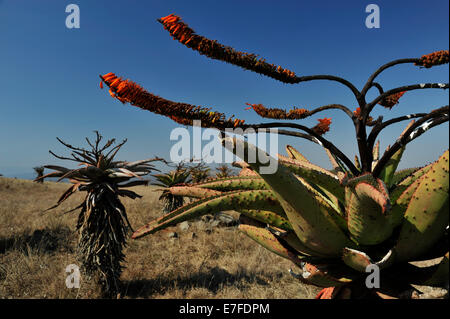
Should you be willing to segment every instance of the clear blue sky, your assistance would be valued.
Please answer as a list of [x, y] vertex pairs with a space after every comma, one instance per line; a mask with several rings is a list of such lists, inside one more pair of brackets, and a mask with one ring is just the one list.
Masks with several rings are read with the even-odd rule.
[[[56, 140], [57, 136], [74, 145], [84, 145], [84, 137], [93, 135], [92, 130], [99, 130], [105, 137], [128, 138], [119, 159], [134, 160], [158, 155], [168, 158], [171, 145], [169, 138], [170, 131], [179, 125], [166, 118], [121, 103], [111, 98], [105, 89], [100, 91], [98, 75], [113, 72], [137, 82], [151, 92], [171, 100], [205, 106], [244, 119], [249, 123], [262, 122], [252, 111], [244, 110], [246, 102], [286, 108], [292, 106], [311, 108], [332, 103], [340, 103], [356, 109], [355, 101], [347, 87], [327, 81], [318, 81], [294, 85], [288, 85], [232, 65], [204, 57], [173, 40], [155, 19], [175, 12], [198, 33], [240, 50], [258, 54], [269, 62], [291, 69], [300, 75], [331, 74], [346, 78], [361, 88], [370, 74], [379, 66], [394, 59], [416, 57], [441, 49], [448, 49], [449, 21], [447, 0], [418, 1], [414, 0], [290, 1], [108, 1], [104, 0], [42, 1], [0, 0], [0, 173], [6, 176], [24, 176], [33, 172], [32, 167], [49, 163], [63, 164], [48, 153], [49, 149], [61, 154], [68, 154]], [[448, 124], [433, 129], [410, 144], [400, 167], [417, 166], [436, 159], [449, 145]], [[382, 74], [378, 81], [387, 89], [408, 84], [448, 81], [448, 65], [427, 69], [420, 69], [412, 65], [400, 65]], [[429, 110], [448, 104], [448, 90], [424, 90], [407, 93], [390, 113], [379, 105], [375, 114], [384, 113], [385, 119], [409, 113]], [[336, 110], [305, 120], [301, 123], [313, 127], [318, 117], [333, 117], [332, 130], [325, 135], [351, 158], [356, 154], [354, 130], [348, 118]], [[280, 138], [280, 147], [287, 143], [297, 146], [309, 159], [328, 168], [325, 152], [319, 147], [307, 141], [293, 138]], [[67, 29], [65, 6], [71, 3], [79, 5], [81, 12], [81, 29]], [[371, 3], [379, 4], [381, 14], [381, 28], [367, 29], [365, 7]], [[394, 141], [407, 122], [403, 122], [381, 135], [383, 149]], [[375, 98], [375, 90], [369, 95]]]

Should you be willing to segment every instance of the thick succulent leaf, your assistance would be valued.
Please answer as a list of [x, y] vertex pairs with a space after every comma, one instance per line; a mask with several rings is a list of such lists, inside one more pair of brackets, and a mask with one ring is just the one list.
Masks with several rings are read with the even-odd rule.
[[448, 285], [449, 281], [449, 252], [447, 252], [439, 264], [437, 268], [430, 278], [426, 280], [424, 284], [430, 286], [443, 286]]
[[46, 165], [42, 167], [45, 167], [43, 168], [51, 169], [55, 171], [58, 171], [62, 173], [66, 173], [72, 170], [69, 169], [64, 167], [53, 165]]
[[344, 248], [342, 256], [342, 259], [346, 265], [357, 271], [365, 273], [368, 266], [373, 265], [377, 265], [380, 269], [388, 267], [393, 263], [395, 258], [392, 249], [379, 261], [375, 262], [364, 252], [349, 248]]
[[240, 231], [270, 251], [282, 257], [290, 260], [299, 265], [301, 261], [299, 254], [295, 254], [293, 250], [289, 249], [279, 241], [278, 237], [265, 227], [265, 225], [247, 218], [242, 218], [241, 215], [240, 222], [239, 227], [238, 227]]
[[213, 190], [223, 191], [244, 190], [255, 190], [270, 189], [266, 183], [261, 177], [257, 176], [248, 176], [244, 177], [240, 176], [235, 177], [219, 178], [206, 181], [200, 183], [192, 184], [192, 186], [207, 188]]
[[272, 191], [266, 190], [251, 190], [249, 191], [239, 191], [226, 193], [223, 195], [206, 198], [182, 207], [140, 228], [133, 234], [132, 238], [138, 238], [158, 231], [177, 224], [184, 221], [194, 219], [206, 214], [213, 214], [225, 210], [237, 210], [241, 208], [246, 209], [259, 209], [272, 211], [283, 214], [283, 210]]
[[258, 176], [259, 178], [259, 175], [251, 169], [249, 168], [242, 168], [238, 175], [240, 176], [238, 177], [243, 177]]
[[320, 253], [313, 250], [312, 250], [301, 242], [298, 237], [295, 233], [294, 231], [285, 231], [282, 233], [278, 234], [280, 241], [287, 243], [287, 245], [296, 251], [304, 255], [306, 254], [307, 255], [318, 258], [326, 258], [326, 256]]
[[395, 172], [392, 181], [392, 185], [397, 185], [406, 178], [414, 173], [420, 169], [420, 167], [415, 167], [413, 168], [409, 168], [400, 170]]
[[418, 179], [428, 172], [431, 168], [433, 163], [430, 164], [422, 168], [417, 170], [397, 184], [390, 192], [390, 198], [392, 203], [395, 203], [405, 190], [410, 186]]
[[389, 217], [390, 224], [396, 227], [400, 225], [403, 221], [404, 216], [407, 209], [415, 192], [420, 184], [424, 175], [420, 176], [422, 177], [416, 179], [411, 178], [412, 183], [407, 187], [405, 189], [402, 187], [404, 186], [399, 184], [398, 189], [403, 189], [403, 191], [399, 197], [398, 197], [392, 207]]
[[130, 190], [121, 189], [117, 191], [117, 193], [119, 196], [123, 196], [131, 198], [131, 199], [142, 198], [142, 196]]
[[146, 186], [150, 183], [149, 182], [148, 180], [139, 180], [137, 181], [131, 181], [127, 183], [123, 184], [118, 184], [118, 187], [122, 188], [138, 186], [142, 185]]
[[328, 192], [324, 192], [323, 190], [316, 186], [312, 186], [306, 182], [302, 177], [296, 176], [298, 180], [302, 182], [302, 183], [307, 189], [311, 194], [319, 205], [324, 209], [326, 209], [330, 216], [339, 227], [339, 228], [345, 232], [347, 232], [347, 222], [345, 218], [345, 211], [341, 211], [337, 198]]
[[[344, 247], [353, 245], [330, 216], [326, 208], [318, 204], [313, 195], [304, 185], [288, 168], [283, 165], [278, 165], [276, 173], [268, 174], [261, 173], [260, 175], [272, 189], [279, 202], [283, 208], [294, 230], [301, 242], [311, 249], [327, 256], [338, 256]], [[253, 169], [257, 172], [266, 165], [258, 161], [261, 154], [265, 154], [265, 163], [268, 157], [271, 164], [277, 161], [261, 150], [258, 150], [255, 146], [236, 138], [226, 138], [221, 141], [228, 150], [234, 153], [238, 150], [245, 150], [244, 158]], [[255, 164], [248, 160], [248, 153], [257, 155]]]
[[[386, 216], [390, 209], [390, 202], [384, 185], [380, 180], [376, 180], [369, 174], [351, 180], [346, 186], [347, 200], [346, 215], [347, 217], [348, 229], [353, 239], [358, 243], [362, 245], [373, 245], [378, 244], [389, 238], [392, 233], [393, 228]], [[355, 186], [354, 183], [355, 179], [359, 181]]]
[[300, 153], [300, 152], [290, 145], [286, 145], [286, 151], [290, 158], [300, 161], [302, 161], [308, 163], [310, 163], [309, 162], [305, 156]]
[[334, 269], [328, 265], [324, 267], [318, 266], [311, 263], [302, 263], [302, 271], [301, 275], [305, 281], [313, 285], [321, 287], [332, 287], [339, 286], [351, 283], [354, 275], [344, 271], [338, 265], [338, 269]]
[[223, 193], [220, 191], [204, 188], [193, 186], [175, 186], [167, 189], [172, 195], [180, 196], [183, 196], [195, 198], [203, 198], [213, 196], [220, 195]]
[[248, 217], [270, 225], [284, 230], [293, 230], [291, 225], [284, 212], [281, 214], [271, 211], [256, 209], [242, 209], [240, 208], [236, 210], [242, 214]]
[[442, 236], [449, 222], [449, 151], [447, 150], [432, 166], [430, 170], [420, 179], [420, 183], [414, 193], [406, 210], [398, 241], [395, 247], [397, 257], [399, 261], [407, 261], [419, 256], [424, 253], [433, 246], [438, 239]]
[[61, 195], [57, 202], [58, 206], [60, 204], [68, 198], [74, 193], [76, 192], [81, 184], [79, 183], [71, 185], [62, 195]]
[[38, 177], [33, 181], [37, 181], [45, 179], [45, 178], [60, 177], [64, 175], [65, 174], [59, 171], [56, 172], [51, 172], [40, 177]]
[[404, 147], [400, 148], [389, 160], [384, 167], [380, 174], [380, 177], [389, 188], [393, 184], [393, 180], [394, 174], [402, 157], [404, 151], [406, 147], [405, 145]]
[[312, 185], [316, 185], [325, 191], [330, 193], [343, 203], [345, 202], [345, 196], [344, 189], [341, 185], [338, 176], [316, 165], [308, 163], [291, 160], [281, 159], [279, 162], [286, 167], [295, 174], [305, 179], [308, 183]]

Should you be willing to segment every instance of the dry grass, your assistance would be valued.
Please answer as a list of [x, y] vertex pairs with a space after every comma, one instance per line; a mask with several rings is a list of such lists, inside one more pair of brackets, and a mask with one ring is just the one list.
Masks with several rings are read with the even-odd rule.
[[[258, 299], [297, 298], [313, 298], [318, 291], [315, 287], [303, 285], [290, 276], [286, 270], [293, 265], [288, 261], [269, 252], [239, 232], [236, 227], [206, 229], [203, 223], [193, 223], [189, 229], [182, 232], [175, 228], [180, 238], [168, 238], [166, 231], [137, 240], [130, 240], [126, 252], [126, 267], [121, 278], [126, 288], [123, 298], [254, 298]], [[77, 235], [74, 231], [78, 212], [62, 213], [77, 206], [84, 197], [83, 193], [76, 194], [59, 207], [42, 215], [41, 211], [54, 204], [68, 185], [49, 182], [37, 184], [30, 181], [0, 178], [0, 298], [98, 298], [101, 292], [94, 281], [83, 277], [80, 289], [68, 289], [65, 284], [67, 265], [77, 263], [75, 251]], [[137, 228], [161, 214], [161, 206], [158, 200], [159, 194], [150, 187], [136, 187], [136, 191], [144, 197], [135, 201], [123, 199], [132, 225]]]

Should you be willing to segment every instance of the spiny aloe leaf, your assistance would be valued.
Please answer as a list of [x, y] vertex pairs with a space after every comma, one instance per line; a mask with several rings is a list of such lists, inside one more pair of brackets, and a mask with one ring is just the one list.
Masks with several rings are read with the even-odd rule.
[[308, 163], [296, 161], [291, 159], [289, 160], [282, 159], [279, 162], [286, 167], [295, 174], [305, 179], [308, 183], [316, 185], [323, 189], [332, 194], [340, 201], [344, 203], [345, 199], [345, 195], [344, 190], [340, 184], [339, 178], [334, 174], [316, 165]]
[[[399, 226], [402, 222], [406, 211], [409, 205], [414, 194], [421, 182], [425, 175], [417, 174], [408, 181], [413, 181], [406, 189], [402, 187], [407, 185], [399, 185], [398, 190], [405, 189], [401, 194], [396, 200], [392, 207], [391, 211], [388, 218], [389, 218], [390, 224], [394, 227]], [[418, 178], [415, 178], [420, 175], [422, 175]]]
[[[363, 193], [361, 191], [360, 194], [352, 193], [347, 208], [347, 215], [348, 229], [353, 239], [361, 245], [373, 245], [381, 243], [389, 237], [392, 233], [393, 228], [389, 223], [380, 206], [368, 192]], [[369, 185], [368, 186], [374, 192], [373, 196], [379, 197], [381, 196], [379, 192], [375, 193], [376, 189]]]
[[[271, 174], [260, 174], [261, 176], [272, 189], [279, 202], [283, 208], [294, 230], [301, 242], [311, 249], [327, 256], [338, 256], [344, 246], [354, 246], [330, 216], [326, 209], [318, 204], [313, 195], [296, 177], [288, 168], [283, 165], [278, 165], [276, 172]], [[235, 153], [239, 150], [244, 150], [246, 154], [237, 154], [243, 156], [243, 160], [249, 161], [249, 165], [257, 172], [265, 165], [259, 161], [260, 154], [269, 159], [269, 163], [276, 163], [275, 159], [253, 145], [239, 139], [229, 137], [222, 139], [222, 144], [230, 151]], [[248, 154], [259, 154], [256, 156], [256, 163], [251, 163], [248, 159]]]
[[308, 163], [310, 163], [309, 162], [305, 156], [300, 153], [300, 152], [290, 145], [286, 145], [286, 151], [290, 158], [300, 161], [302, 161]]
[[330, 161], [333, 167], [333, 169], [332, 173], [336, 175], [340, 181], [344, 178], [346, 174], [351, 174], [351, 173], [345, 166], [340, 159], [339, 159], [334, 155], [327, 149], [325, 149], [325, 150]]
[[[386, 188], [382, 181], [374, 178], [369, 174], [350, 180], [346, 185], [347, 206], [346, 211], [348, 229], [353, 239], [361, 245], [373, 245], [381, 243], [385, 240], [392, 234], [393, 228], [386, 217], [387, 212], [390, 210], [390, 203]], [[358, 181], [355, 186], [355, 180]]]
[[412, 167], [414, 168], [409, 168], [401, 170], [395, 172], [391, 183], [393, 185], [397, 185], [406, 178], [414, 173], [420, 169], [420, 167]]
[[206, 188], [213, 190], [223, 191], [242, 190], [249, 189], [247, 190], [256, 189], [269, 189], [269, 188], [265, 181], [261, 177], [257, 176], [238, 176], [234, 177], [231, 177], [214, 179], [190, 185], [188, 186], [192, 186]]
[[449, 151], [447, 150], [432, 166], [430, 170], [422, 177], [419, 185], [415, 191], [407, 208], [404, 217], [398, 241], [395, 248], [399, 261], [406, 261], [419, 256], [431, 248], [442, 235], [449, 222]]
[[313, 250], [303, 244], [295, 233], [294, 231], [285, 231], [285, 232], [279, 234], [280, 240], [280, 241], [285, 242], [287, 243], [289, 247], [302, 254], [304, 254], [315, 257], [322, 258], [326, 258], [326, 256], [321, 254], [320, 253]]
[[298, 180], [302, 182], [303, 184], [311, 194], [319, 205], [323, 208], [326, 209], [330, 216], [339, 227], [339, 228], [345, 232], [347, 232], [347, 223], [345, 217], [345, 211], [341, 211], [337, 198], [328, 192], [323, 192], [323, 190], [316, 186], [314, 187], [307, 183], [302, 177], [296, 176]]
[[373, 265], [377, 265], [380, 269], [385, 268], [391, 265], [394, 261], [394, 255], [392, 249], [387, 253], [383, 259], [378, 262], [375, 262], [364, 252], [349, 248], [344, 248], [342, 256], [342, 259], [346, 265], [357, 271], [365, 273], [368, 266]]
[[409, 176], [405, 178], [394, 187], [392, 191], [390, 191], [390, 198], [392, 203], [395, 203], [396, 201], [407, 188], [411, 185], [418, 179], [425, 174], [431, 169], [433, 163], [430, 164], [416, 171]]
[[251, 190], [249, 191], [239, 191], [226, 193], [220, 196], [215, 196], [211, 198], [207, 198], [182, 207], [138, 229], [132, 236], [132, 238], [138, 238], [158, 231], [177, 224], [181, 222], [199, 217], [206, 214], [213, 214], [220, 211], [227, 210], [237, 210], [241, 208], [248, 209], [259, 209], [273, 211], [281, 214], [283, 211], [272, 191], [266, 190]]
[[449, 281], [449, 252], [447, 252], [444, 256], [439, 265], [431, 277], [427, 280], [426, 280], [424, 284], [430, 286], [443, 286], [448, 285]]
[[220, 191], [209, 189], [193, 186], [175, 186], [167, 189], [172, 195], [181, 196], [191, 197], [196, 198], [202, 198], [220, 195], [223, 193]]
[[393, 183], [393, 180], [394, 174], [402, 157], [404, 151], [406, 147], [405, 146], [401, 148], [391, 157], [391, 158], [384, 167], [380, 174], [380, 177], [389, 188]]
[[[305, 262], [307, 263], [303, 263], [301, 275], [307, 282], [316, 286], [323, 287], [341, 286], [342, 285], [348, 284], [353, 281], [352, 276], [349, 276], [343, 272], [339, 269], [334, 270], [334, 272], [332, 268], [327, 269], [327, 268], [322, 269], [314, 264]], [[344, 275], [341, 274], [344, 273]]]
[[289, 249], [279, 241], [277, 237], [269, 230], [265, 228], [265, 225], [241, 216], [239, 225], [238, 229], [246, 235], [270, 251], [282, 257], [290, 260], [297, 264], [300, 264], [302, 258], [297, 254], [293, 253], [293, 251]]
[[246, 216], [259, 221], [281, 229], [286, 230], [292, 230], [292, 227], [284, 212], [282, 214], [278, 214], [274, 212], [265, 210], [255, 209], [237, 209], [238, 212]]

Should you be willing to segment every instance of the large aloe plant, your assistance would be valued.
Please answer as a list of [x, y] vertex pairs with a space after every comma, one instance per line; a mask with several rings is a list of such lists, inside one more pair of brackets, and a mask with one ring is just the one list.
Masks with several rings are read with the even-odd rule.
[[[293, 272], [301, 281], [325, 288], [317, 298], [384, 296], [395, 296], [411, 284], [448, 285], [448, 245], [446, 232], [449, 222], [449, 154], [447, 150], [434, 162], [423, 167], [400, 170], [396, 169], [408, 144], [430, 128], [449, 121], [449, 105], [428, 112], [411, 114], [386, 120], [381, 117], [374, 119], [369, 115], [377, 104], [391, 110], [405, 93], [415, 90], [430, 89], [447, 89], [450, 84], [434, 83], [413, 84], [386, 90], [374, 80], [384, 70], [400, 64], [412, 64], [426, 68], [448, 63], [449, 51], [440, 51], [417, 58], [400, 59], [387, 63], [374, 72], [361, 90], [345, 79], [330, 75], [298, 76], [290, 70], [269, 63], [253, 54], [240, 52], [197, 34], [178, 17], [173, 14], [158, 20], [175, 40], [209, 58], [221, 60], [290, 84], [316, 80], [336, 81], [351, 90], [359, 106], [353, 111], [344, 105], [330, 104], [310, 110], [299, 108], [288, 110], [266, 107], [261, 104], [248, 104], [260, 117], [282, 120], [299, 120], [330, 109], [342, 110], [354, 125], [359, 154], [353, 163], [338, 147], [322, 136], [330, 129], [331, 118], [318, 119], [318, 124], [312, 128], [288, 122], [246, 124], [244, 120], [231, 118], [207, 108], [169, 101], [148, 92], [130, 80], [124, 80], [111, 73], [101, 76], [102, 82], [109, 86], [111, 95], [121, 101], [170, 118], [180, 124], [193, 125], [193, 120], [201, 120], [202, 126], [220, 129], [223, 145], [234, 153], [239, 148], [256, 155], [254, 146], [240, 139], [228, 137], [222, 132], [229, 128], [279, 128], [278, 134], [300, 137], [321, 145], [329, 155], [333, 169], [327, 170], [311, 163], [298, 151], [291, 146], [286, 147], [288, 158], [278, 154], [278, 170], [272, 174], [258, 174], [263, 161], [251, 162], [245, 154], [242, 159], [248, 163], [241, 166], [245, 172], [239, 176], [209, 180], [199, 183], [169, 188], [172, 194], [193, 197], [198, 199], [152, 221], [135, 232], [132, 238], [140, 238], [189, 219], [221, 210], [235, 210], [241, 213], [240, 230], [271, 251], [292, 261], [299, 269]], [[388, 126], [407, 120], [411, 121], [397, 140], [382, 154], [376, 141], [380, 132]], [[374, 264], [381, 272], [381, 288], [371, 290], [365, 287], [366, 269]], [[420, 269], [409, 262], [442, 256], [441, 264]], [[372, 88], [378, 89], [379, 95], [370, 102], [366, 102], [367, 92]]]
[[96, 131], [96, 138], [93, 143], [86, 137], [89, 149], [71, 146], [58, 138], [59, 142], [71, 150], [71, 157], [60, 156], [50, 151], [55, 158], [76, 162], [80, 167], [72, 169], [55, 165], [46, 165], [42, 167], [53, 171], [36, 179], [41, 180], [52, 177], [58, 178], [58, 182], [67, 179], [73, 184], [61, 195], [56, 204], [47, 210], [54, 209], [77, 191], [86, 191], [86, 196], [82, 203], [70, 211], [81, 209], [79, 215], [76, 227], [79, 233], [78, 248], [78, 258], [81, 263], [82, 269], [88, 276], [97, 276], [105, 297], [114, 297], [120, 293], [120, 276], [122, 272], [125, 256], [123, 252], [129, 232], [133, 230], [128, 220], [126, 210], [119, 197], [127, 197], [133, 199], [142, 197], [127, 188], [139, 185], [147, 185], [148, 181], [141, 178], [156, 169], [149, 163], [162, 160], [158, 158], [148, 159], [132, 162], [114, 160], [117, 153], [127, 140], [115, 145], [115, 139], [108, 140], [105, 144], [101, 146], [102, 136]]

